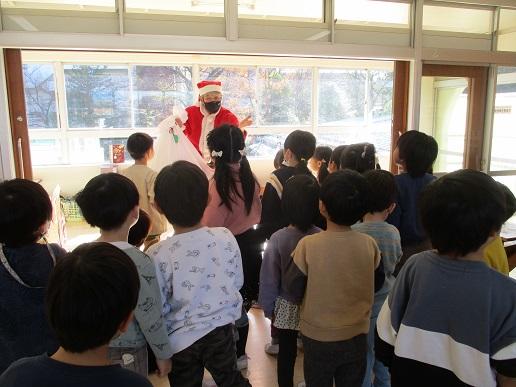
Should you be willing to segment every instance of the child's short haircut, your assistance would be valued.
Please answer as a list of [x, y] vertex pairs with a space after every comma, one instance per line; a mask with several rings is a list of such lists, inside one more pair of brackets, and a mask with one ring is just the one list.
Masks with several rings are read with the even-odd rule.
[[200, 222], [208, 202], [208, 180], [206, 176], [198, 166], [186, 161], [177, 161], [171, 165], [167, 166], [161, 170], [156, 179], [155, 186], [155, 201], [167, 219], [171, 224], [186, 227], [194, 226]]
[[46, 306], [50, 324], [56, 335], [61, 346], [69, 352], [80, 353], [105, 345], [115, 336], [121, 324], [136, 307], [140, 285], [137, 269], [132, 261], [123, 251], [108, 243], [96, 242], [81, 245], [58, 261], [50, 277], [46, 294]]
[[145, 133], [137, 132], [139, 133], [134, 133], [130, 135], [127, 141], [127, 149], [130, 155], [134, 160], [138, 160], [142, 159], [145, 155], [153, 146], [153, 138], [149, 135]]
[[139, 208], [139, 217], [137, 222], [130, 228], [128, 236], [128, 243], [136, 247], [140, 247], [145, 241], [145, 240], [149, 234], [151, 226], [151, 220], [148, 214], [143, 210]]
[[399, 137], [397, 145], [399, 157], [405, 164], [406, 172], [413, 178], [422, 176], [426, 173], [432, 173], [432, 166], [437, 157], [438, 151], [438, 145], [434, 138], [416, 130], [410, 130]]
[[367, 211], [368, 196], [369, 188], [366, 179], [358, 172], [351, 170], [341, 170], [329, 175], [322, 184], [320, 192], [320, 198], [324, 205], [331, 221], [339, 225], [351, 226], [362, 218]]
[[376, 165], [376, 151], [374, 145], [369, 143], [358, 143], [356, 144], [352, 144], [346, 147], [342, 152], [340, 160], [340, 169], [351, 169], [361, 173], [375, 169]]
[[505, 185], [499, 182], [498, 183], [498, 184], [504, 194], [506, 206], [506, 213], [504, 221], [505, 222], [513, 216], [516, 211], [516, 198], [510, 189]]
[[499, 231], [506, 217], [506, 206], [503, 192], [494, 180], [489, 176], [481, 172], [470, 170], [460, 170], [448, 174], [431, 183], [423, 190], [420, 201], [421, 221], [434, 247], [441, 254], [456, 254], [464, 256], [479, 249], [486, 241], [491, 234]]
[[388, 171], [382, 170], [369, 170], [364, 175], [369, 185], [369, 200], [367, 212], [373, 213], [374, 212], [381, 212], [387, 209], [392, 204], [396, 202], [397, 194], [397, 186], [395, 180], [394, 175]]
[[281, 203], [283, 212], [290, 223], [305, 233], [314, 222], [319, 214], [318, 208], [319, 196], [319, 185], [314, 177], [307, 175], [295, 175], [286, 181], [283, 192]]
[[41, 185], [32, 181], [21, 179], [14, 179], [0, 183], [0, 242], [11, 247], [17, 247], [29, 244], [35, 242], [42, 236], [37, 233], [39, 228], [52, 218], [52, 205], [49, 197], [47, 193]]
[[282, 149], [278, 150], [275, 156], [273, 164], [275, 169], [279, 169], [281, 166], [284, 160], [284, 151], [285, 150]]
[[99, 175], [93, 178], [88, 182], [83, 190], [77, 194], [76, 200], [86, 221], [92, 226], [96, 226], [103, 230], [113, 230], [121, 227], [127, 218], [130, 212], [139, 202], [139, 196], [138, 191], [134, 183], [126, 177], [115, 173], [108, 173]]

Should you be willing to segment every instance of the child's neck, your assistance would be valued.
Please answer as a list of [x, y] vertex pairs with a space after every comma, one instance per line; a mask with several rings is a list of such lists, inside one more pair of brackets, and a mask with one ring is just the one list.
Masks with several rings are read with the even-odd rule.
[[386, 220], [389, 214], [389, 210], [385, 210], [380, 212], [366, 213], [363, 218], [363, 222], [365, 223], [370, 222], [381, 222]]
[[81, 366], [106, 366], [112, 364], [108, 356], [108, 352], [109, 348], [107, 344], [103, 346], [96, 348], [80, 353], [75, 353], [67, 351], [61, 347], [51, 356], [52, 359], [60, 362], [72, 365]]
[[187, 227], [180, 226], [176, 224], [172, 224], [172, 225], [174, 229], [174, 235], [186, 233], [194, 231], [203, 227], [203, 226], [200, 222], [193, 226]]
[[127, 227], [120, 227], [122, 228], [106, 231], [108, 230], [101, 230], [100, 233], [100, 237], [96, 240], [99, 242], [113, 242], [126, 241], [128, 240], [129, 228]]
[[140, 165], [147, 166], [148, 162], [147, 156], [142, 158], [134, 161], [135, 166], [136, 165]]
[[347, 231], [351, 230], [351, 227], [346, 225], [340, 225], [333, 222], [328, 218], [326, 218], [327, 222], [327, 226], [326, 231]]

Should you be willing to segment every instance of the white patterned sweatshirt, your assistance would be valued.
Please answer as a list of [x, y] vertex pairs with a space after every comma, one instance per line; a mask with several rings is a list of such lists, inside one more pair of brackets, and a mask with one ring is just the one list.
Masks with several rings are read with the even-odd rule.
[[193, 231], [172, 236], [152, 246], [148, 252], [155, 264], [163, 302], [163, 314], [173, 353], [178, 353], [216, 328], [233, 322], [241, 316], [242, 299], [238, 290], [243, 286], [243, 276], [240, 250], [234, 237], [228, 229], [220, 227], [214, 228], [203, 227]]

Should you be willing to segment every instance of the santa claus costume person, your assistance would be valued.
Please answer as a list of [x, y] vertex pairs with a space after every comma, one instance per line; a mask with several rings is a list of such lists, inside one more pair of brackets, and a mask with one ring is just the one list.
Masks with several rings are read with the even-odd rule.
[[213, 129], [222, 125], [227, 124], [238, 127], [243, 130], [243, 128], [252, 124], [250, 116], [239, 122], [238, 118], [229, 110], [222, 106], [222, 89], [220, 81], [215, 81], [205, 80], [197, 84], [199, 95], [198, 104], [185, 108], [188, 116], [187, 120], [183, 123], [179, 117], [175, 119], [176, 124], [183, 129], [183, 131], [193, 145], [206, 160], [210, 160], [210, 156], [206, 141], [207, 134]]

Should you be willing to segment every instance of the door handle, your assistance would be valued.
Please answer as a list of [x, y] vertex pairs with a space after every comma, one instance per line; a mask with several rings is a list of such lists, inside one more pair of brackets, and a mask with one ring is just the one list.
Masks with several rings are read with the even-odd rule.
[[20, 170], [20, 177], [23, 178], [24, 178], [24, 171], [23, 152], [22, 141], [23, 141], [21, 137], [20, 136], [17, 140], [18, 158]]

